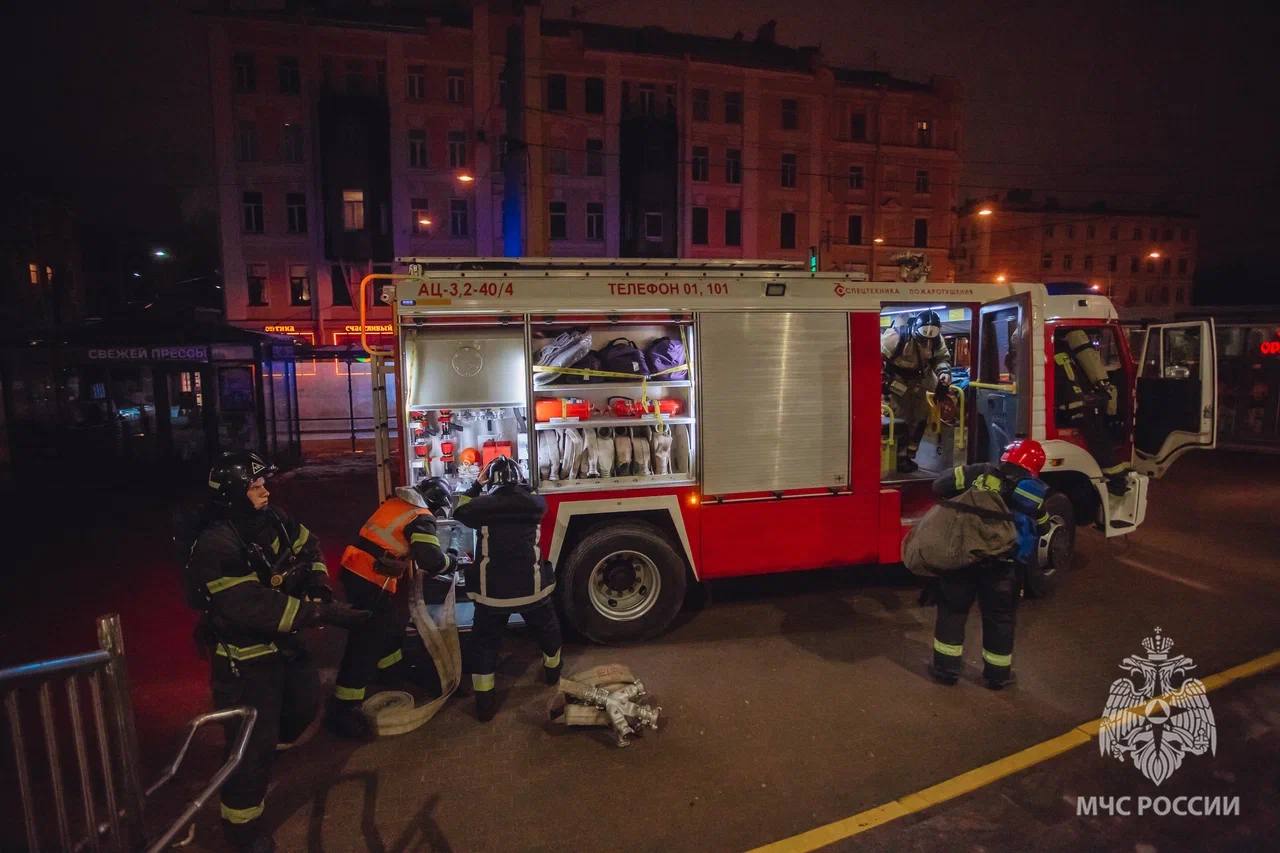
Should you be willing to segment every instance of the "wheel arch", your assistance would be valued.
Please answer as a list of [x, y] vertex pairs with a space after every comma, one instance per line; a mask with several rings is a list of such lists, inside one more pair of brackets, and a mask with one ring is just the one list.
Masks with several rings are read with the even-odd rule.
[[557, 506], [555, 523], [547, 559], [559, 570], [563, 558], [571, 552], [575, 544], [600, 525], [618, 521], [644, 521], [659, 529], [670, 537], [678, 552], [682, 553], [694, 580], [699, 580], [698, 572], [678, 496], [668, 495], [655, 497], [576, 501], [564, 501]]

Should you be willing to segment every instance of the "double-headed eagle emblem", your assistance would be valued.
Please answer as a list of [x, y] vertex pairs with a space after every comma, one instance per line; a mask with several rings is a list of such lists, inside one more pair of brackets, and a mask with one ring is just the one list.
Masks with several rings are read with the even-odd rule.
[[[1122, 762], [1128, 754], [1133, 763], [1149, 780], [1159, 785], [1179, 768], [1186, 754], [1202, 755], [1207, 751], [1216, 755], [1216, 725], [1203, 682], [1185, 675], [1196, 666], [1189, 657], [1168, 655], [1174, 644], [1157, 626], [1152, 637], [1144, 639], [1142, 644], [1147, 653], [1145, 657], [1126, 656], [1121, 666], [1132, 678], [1119, 678], [1112, 683], [1100, 726], [1099, 746], [1102, 756], [1111, 756]], [[1181, 681], [1176, 690], [1173, 684], [1175, 677]], [[1142, 680], [1140, 687], [1135, 683], [1139, 675]]]

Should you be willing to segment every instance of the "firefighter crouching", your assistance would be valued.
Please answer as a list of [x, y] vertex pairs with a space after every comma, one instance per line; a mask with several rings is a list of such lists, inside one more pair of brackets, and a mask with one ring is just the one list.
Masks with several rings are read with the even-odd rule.
[[999, 464], [983, 463], [959, 467], [935, 480], [932, 490], [943, 499], [956, 497], [969, 488], [998, 492], [1013, 515], [1017, 539], [1011, 551], [1001, 556], [988, 557], [968, 567], [941, 573], [937, 591], [937, 608], [933, 658], [928, 670], [933, 679], [945, 684], [955, 684], [961, 672], [966, 619], [976, 597], [981, 611], [984, 678], [988, 687], [997, 690], [1011, 683], [1016, 608], [1020, 597], [1016, 564], [1033, 560], [1040, 536], [1048, 531], [1049, 518], [1043, 507], [1049, 487], [1037, 478], [1047, 458], [1040, 444], [1032, 440], [1017, 440], [1008, 445]]
[[883, 388], [885, 398], [899, 424], [897, 431], [897, 472], [914, 473], [919, 467], [914, 459], [925, 431], [930, 411], [926, 394], [936, 390], [940, 383], [944, 388], [950, 385], [950, 351], [941, 336], [941, 319], [934, 310], [926, 310], [913, 317], [905, 327], [892, 326], [882, 334]]
[[340, 578], [349, 603], [374, 615], [367, 624], [350, 631], [337, 678], [335, 693], [326, 716], [326, 725], [337, 737], [363, 739], [373, 737], [372, 726], [359, 708], [375, 675], [382, 681], [403, 675], [402, 629], [392, 600], [397, 588], [397, 581], [415, 561], [419, 570], [434, 575], [455, 570], [454, 560], [440, 549], [435, 517], [447, 517], [454, 501], [452, 490], [445, 478], [433, 477], [411, 487], [400, 487], [362, 526], [357, 543], [348, 547], [342, 556]]
[[[207, 478], [214, 495], [208, 521], [194, 541], [185, 575], [188, 597], [206, 613], [197, 635], [201, 646], [212, 652], [211, 683], [215, 708], [249, 705], [259, 712], [242, 761], [221, 789], [221, 816], [226, 839], [235, 850], [265, 853], [275, 848], [260, 821], [276, 748], [292, 744], [317, 716], [319, 685], [316, 670], [298, 631], [320, 623], [352, 628], [366, 621], [370, 614], [333, 601], [327, 572], [317, 541], [307, 528], [270, 504], [265, 481], [276, 469], [254, 453], [223, 453]], [[228, 724], [228, 745], [239, 723]]]
[[502, 455], [491, 461], [454, 511], [455, 520], [478, 531], [475, 560], [465, 567], [466, 593], [475, 605], [474, 622], [470, 637], [470, 666], [478, 720], [491, 721], [498, 707], [495, 689], [495, 672], [509, 615], [519, 613], [531, 630], [543, 654], [544, 676], [548, 684], [558, 684], [561, 670], [561, 632], [551, 595], [555, 586], [554, 570], [542, 557], [538, 547], [540, 526], [547, 503], [526, 486], [515, 461]]
[[1111, 417], [1117, 414], [1118, 393], [1092, 341], [1084, 330], [1074, 329], [1055, 339], [1055, 408], [1082, 437], [1088, 450], [1097, 462], [1112, 494], [1122, 497], [1128, 490], [1127, 477], [1131, 464], [1116, 458], [1116, 443], [1108, 432], [1103, 419], [1103, 410]]

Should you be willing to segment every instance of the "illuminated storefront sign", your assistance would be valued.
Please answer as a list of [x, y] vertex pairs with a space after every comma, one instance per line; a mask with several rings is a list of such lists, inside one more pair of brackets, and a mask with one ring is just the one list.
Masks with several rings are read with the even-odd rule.
[[80, 355], [90, 361], [208, 361], [208, 348], [204, 346], [175, 346], [133, 347], [107, 347], [68, 351], [73, 355]]
[[1264, 355], [1280, 355], [1280, 341], [1265, 341], [1260, 344], [1260, 352]]

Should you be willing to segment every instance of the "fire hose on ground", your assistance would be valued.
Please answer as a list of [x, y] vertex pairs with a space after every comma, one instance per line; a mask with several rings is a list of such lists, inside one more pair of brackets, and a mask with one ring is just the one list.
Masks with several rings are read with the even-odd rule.
[[647, 694], [645, 687], [625, 665], [609, 664], [582, 671], [560, 681], [557, 694], [549, 711], [549, 716], [571, 726], [612, 726], [618, 748], [630, 745], [632, 737], [640, 734], [644, 728], [657, 729], [661, 708], [638, 704]]

